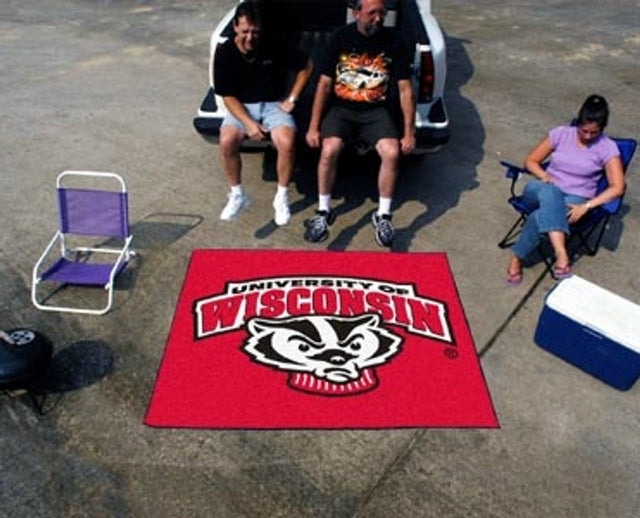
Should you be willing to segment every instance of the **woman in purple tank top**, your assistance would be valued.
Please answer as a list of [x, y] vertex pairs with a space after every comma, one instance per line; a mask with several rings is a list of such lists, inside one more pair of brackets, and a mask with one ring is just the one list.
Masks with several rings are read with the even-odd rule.
[[[555, 253], [554, 278], [561, 279], [571, 275], [570, 259], [566, 247], [566, 237], [569, 233], [569, 225], [575, 223], [592, 209], [622, 195], [624, 191], [624, 176], [618, 148], [614, 141], [604, 134], [609, 114], [607, 102], [601, 95], [591, 95], [584, 102], [579, 112], [576, 125], [556, 127], [530, 151], [525, 161], [525, 167], [535, 178], [527, 183], [522, 195], [528, 206], [535, 208], [526, 221], [518, 240], [511, 248], [513, 253], [507, 272], [507, 283], [511, 286], [519, 285], [522, 280], [523, 259], [538, 247], [541, 234], [547, 234]], [[609, 185], [603, 192], [597, 194], [597, 185], [604, 169]], [[549, 159], [548, 167], [543, 168], [542, 163]]]

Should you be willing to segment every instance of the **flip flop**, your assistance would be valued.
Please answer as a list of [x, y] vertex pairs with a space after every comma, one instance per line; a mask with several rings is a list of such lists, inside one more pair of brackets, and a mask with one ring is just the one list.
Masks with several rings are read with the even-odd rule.
[[568, 264], [563, 267], [555, 265], [553, 269], [553, 276], [556, 280], [560, 280], [568, 278], [572, 276], [571, 266]]
[[514, 272], [510, 272], [508, 269], [507, 274], [506, 282], [509, 287], [514, 287], [520, 285], [523, 279], [523, 273], [522, 271]]

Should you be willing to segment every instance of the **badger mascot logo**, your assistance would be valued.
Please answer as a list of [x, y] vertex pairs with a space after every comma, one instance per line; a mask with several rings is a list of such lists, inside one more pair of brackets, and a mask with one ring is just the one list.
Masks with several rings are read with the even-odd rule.
[[241, 349], [257, 362], [289, 373], [288, 385], [295, 389], [314, 394], [332, 396], [344, 396], [358, 394], [374, 389], [379, 384], [373, 367], [385, 364], [401, 350], [402, 338], [381, 326], [381, 316], [372, 313], [351, 317], [325, 316], [310, 316], [279, 319], [254, 318], [247, 323], [248, 338]]

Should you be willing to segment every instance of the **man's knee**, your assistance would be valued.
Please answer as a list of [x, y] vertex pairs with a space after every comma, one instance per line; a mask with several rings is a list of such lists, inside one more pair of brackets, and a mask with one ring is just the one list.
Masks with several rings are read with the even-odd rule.
[[388, 138], [383, 138], [378, 141], [376, 145], [376, 150], [383, 161], [397, 161], [399, 157], [400, 153], [400, 148], [398, 139]]
[[271, 135], [271, 139], [279, 154], [289, 154], [293, 153], [295, 146], [295, 132], [293, 128], [287, 127], [272, 129]]
[[235, 128], [225, 128], [220, 132], [219, 143], [219, 148], [222, 155], [229, 156], [233, 156], [238, 154], [245, 135]]
[[327, 161], [332, 161], [336, 160], [339, 155], [342, 151], [343, 143], [341, 139], [337, 137], [328, 137], [322, 140], [321, 156], [320, 159]]

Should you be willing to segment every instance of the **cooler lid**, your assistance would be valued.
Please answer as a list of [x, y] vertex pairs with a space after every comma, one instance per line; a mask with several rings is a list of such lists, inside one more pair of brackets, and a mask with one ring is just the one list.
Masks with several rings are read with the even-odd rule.
[[569, 278], [562, 281], [551, 291], [546, 300], [546, 306], [553, 310], [626, 347], [640, 353], [640, 306], [574, 274]]

